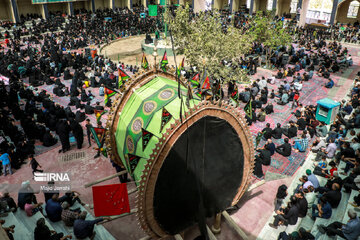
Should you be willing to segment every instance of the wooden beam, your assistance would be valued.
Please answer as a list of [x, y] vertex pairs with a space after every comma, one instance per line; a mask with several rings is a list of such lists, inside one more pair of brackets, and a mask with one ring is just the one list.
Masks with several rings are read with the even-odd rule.
[[174, 236], [175, 240], [183, 240], [182, 236], [179, 234], [177, 234]]
[[129, 195], [136, 192], [138, 189], [137, 188], [133, 188], [135, 189], [128, 190], [128, 195]]
[[206, 226], [208, 234], [210, 240], [217, 240], [217, 239], [213, 233], [207, 225]]
[[145, 236], [147, 237], [144, 237], [138, 240], [150, 240], [152, 238], [149, 236]]
[[249, 187], [247, 190], [247, 191], [251, 191], [256, 188], [266, 183], [266, 181], [264, 180], [262, 180], [258, 182], [254, 184], [253, 184], [250, 186]]
[[102, 182], [112, 179], [128, 172], [125, 170], [120, 172], [119, 172], [110, 176], [108, 176], [104, 178], [100, 179], [90, 183], [84, 185], [86, 186], [83, 187], [87, 188]]
[[116, 219], [131, 215], [137, 212], [138, 209], [136, 207], [135, 209], [131, 209], [130, 213], [126, 213], [119, 215], [111, 216], [111, 219], [110, 220], [106, 220], [99, 223], [100, 224], [106, 223]]
[[236, 233], [244, 240], [248, 240], [248, 238], [247, 236], [240, 228], [235, 222], [229, 214], [225, 211], [223, 211], [222, 214], [225, 220], [231, 229], [235, 230]]
[[222, 217], [221, 213], [217, 213], [219, 214], [216, 214], [215, 218], [215, 222], [214, 223], [211, 227], [211, 231], [215, 234], [219, 234], [221, 231], [221, 215]]

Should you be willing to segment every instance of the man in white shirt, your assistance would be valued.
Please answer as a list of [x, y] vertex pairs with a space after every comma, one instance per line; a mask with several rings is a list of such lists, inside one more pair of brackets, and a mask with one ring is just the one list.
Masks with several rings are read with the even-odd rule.
[[262, 78], [258, 83], [260, 90], [264, 89], [267, 85], [267, 82], [265, 78], [263, 76]]
[[295, 82], [294, 85], [294, 89], [300, 91], [301, 91], [303, 86], [302, 82]]

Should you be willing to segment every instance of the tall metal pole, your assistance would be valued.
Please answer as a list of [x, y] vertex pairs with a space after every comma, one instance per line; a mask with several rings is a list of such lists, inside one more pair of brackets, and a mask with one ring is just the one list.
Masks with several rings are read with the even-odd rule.
[[338, 4], [338, 0], [334, 0], [333, 3], [331, 14], [330, 21], [330, 25], [333, 26], [335, 19], [337, 8]]
[[164, 19], [164, 13], [165, 15], [167, 10], [168, 4], [168, 0], [166, 0], [165, 3], [163, 14], [162, 19], [163, 17], [164, 29], [165, 38], [167, 38], [167, 24]]

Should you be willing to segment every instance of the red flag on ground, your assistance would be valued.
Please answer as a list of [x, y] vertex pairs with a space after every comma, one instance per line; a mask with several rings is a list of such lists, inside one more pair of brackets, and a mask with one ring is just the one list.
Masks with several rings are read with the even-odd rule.
[[97, 186], [93, 186], [92, 189], [93, 194], [94, 212], [96, 217], [105, 216], [119, 215], [130, 212], [130, 209], [127, 189], [126, 182], [121, 184], [116, 184]]

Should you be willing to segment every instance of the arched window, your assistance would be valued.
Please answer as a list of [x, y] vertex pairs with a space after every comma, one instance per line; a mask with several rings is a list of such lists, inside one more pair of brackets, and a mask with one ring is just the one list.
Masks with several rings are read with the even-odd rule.
[[352, 1], [349, 6], [347, 16], [347, 18], [355, 18], [357, 17], [360, 4], [358, 1]]
[[290, 7], [290, 13], [296, 13], [297, 12], [298, 4], [299, 0], [291, 0]]

